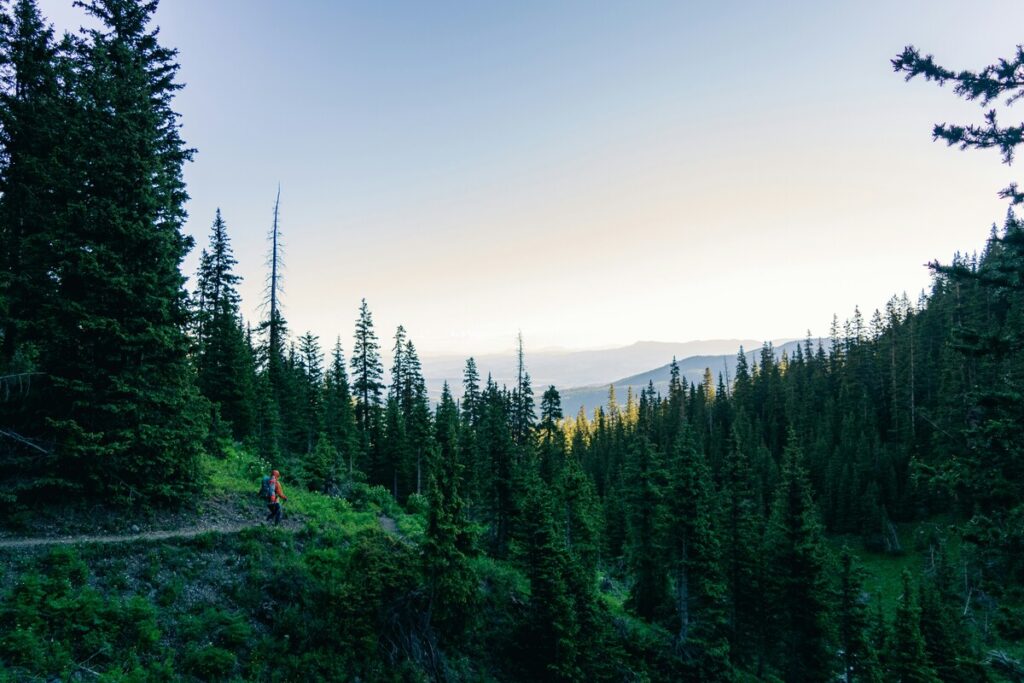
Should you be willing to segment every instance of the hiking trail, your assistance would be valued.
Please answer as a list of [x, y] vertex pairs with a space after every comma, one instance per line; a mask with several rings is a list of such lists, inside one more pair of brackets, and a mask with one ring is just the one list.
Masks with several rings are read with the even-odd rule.
[[[0, 538], [0, 549], [13, 549], [63, 545], [112, 544], [154, 540], [167, 540], [193, 538], [207, 533], [228, 534], [237, 533], [245, 529], [266, 526], [266, 521], [248, 521], [246, 522], [224, 523], [195, 527], [121, 534], [83, 534], [77, 535], [10, 538]], [[408, 539], [398, 528], [395, 520], [383, 513], [376, 518], [382, 530], [405, 543], [409, 543]]]
[[125, 543], [148, 540], [164, 540], [195, 537], [208, 533], [216, 533], [225, 534], [236, 533], [244, 529], [261, 526], [263, 522], [248, 522], [244, 523], [222, 524], [182, 529], [145, 532], [117, 535], [87, 535], [0, 539], [0, 549], [26, 548], [54, 545], [103, 544]]

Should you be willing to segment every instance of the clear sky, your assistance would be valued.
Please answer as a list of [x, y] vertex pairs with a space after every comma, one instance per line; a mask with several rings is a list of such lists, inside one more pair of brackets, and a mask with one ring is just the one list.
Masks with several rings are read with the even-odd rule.
[[[328, 343], [340, 334], [348, 351], [359, 299], [366, 296], [383, 339], [402, 322], [422, 352], [480, 353], [511, 348], [520, 329], [529, 347], [597, 348], [645, 339], [776, 338], [826, 333], [834, 312], [844, 319], [859, 304], [865, 315], [904, 289], [914, 298], [930, 279], [924, 262], [977, 248], [1006, 210], [995, 193], [1017, 175], [992, 152], [959, 153], [929, 139], [933, 122], [977, 120], [982, 112], [936, 86], [894, 75], [888, 60], [911, 42], [953, 68], [977, 68], [1011, 52], [1023, 38], [1024, 3], [1014, 2], [596, 2], [436, 2], [213, 0], [164, 0], [156, 16], [164, 43], [180, 49], [184, 137], [199, 153], [185, 171], [191, 193], [189, 231], [203, 247], [215, 209], [221, 207], [236, 249], [246, 315], [255, 316], [265, 273], [266, 238], [276, 186], [282, 186], [282, 223], [287, 249], [285, 314], [294, 333], [310, 329]], [[40, 0], [40, 7], [59, 30], [81, 23], [69, 0]]]

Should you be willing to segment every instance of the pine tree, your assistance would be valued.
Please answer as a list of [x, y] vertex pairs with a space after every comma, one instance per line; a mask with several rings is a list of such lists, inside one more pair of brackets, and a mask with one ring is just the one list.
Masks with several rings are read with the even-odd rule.
[[688, 432], [684, 431], [677, 443], [670, 464], [669, 494], [666, 506], [668, 515], [667, 533], [672, 565], [677, 625], [676, 640], [692, 664], [692, 673], [701, 680], [726, 680], [730, 679], [729, 646], [726, 634], [726, 587], [721, 567], [719, 539], [713, 521], [713, 505], [711, 493], [708, 488], [711, 477], [702, 455], [696, 449]]
[[528, 678], [535, 680], [581, 680], [580, 661], [580, 625], [569, 583], [571, 570], [569, 558], [557, 532], [551, 507], [551, 498], [536, 474], [530, 473], [524, 479], [524, 509], [530, 512], [524, 516], [518, 532], [522, 539], [523, 559], [531, 590], [527, 617], [517, 641], [524, 654], [523, 660]]
[[324, 379], [323, 400], [324, 429], [332, 445], [346, 465], [348, 477], [353, 477], [355, 472], [355, 463], [359, 458], [358, 439], [352, 398], [340, 338], [336, 342], [331, 355], [331, 362]]
[[[1018, 360], [1024, 344], [1024, 312], [1020, 303], [1024, 285], [1024, 227], [1010, 209], [1003, 234], [992, 235], [982, 266], [960, 263], [944, 266], [932, 262], [931, 267], [959, 291], [972, 287], [984, 291], [983, 306], [963, 306], [956, 345], [990, 377], [988, 384], [970, 386], [967, 392], [967, 421], [961, 427], [967, 447], [944, 464], [939, 482], [968, 493], [973, 515], [967, 536], [1010, 581], [1024, 584], [1024, 503], [1024, 395], [1020, 388], [1024, 382], [1024, 365]], [[1024, 48], [1018, 46], [1015, 55], [977, 71], [954, 71], [938, 65], [931, 55], [924, 56], [910, 45], [891, 62], [896, 72], [904, 73], [907, 81], [919, 76], [942, 85], [952, 82], [955, 95], [986, 107], [1003, 97], [1008, 105], [1018, 102], [1024, 85], [1019, 75], [1024, 66]], [[1024, 141], [1024, 124], [1006, 126], [999, 123], [995, 109], [991, 109], [980, 124], [938, 124], [933, 127], [933, 137], [962, 149], [998, 147], [1006, 164], [1013, 163], [1015, 148]], [[1014, 207], [1024, 203], [1024, 193], [1013, 183], [999, 193]]]
[[405, 415], [407, 432], [410, 442], [411, 464], [414, 468], [414, 491], [420, 495], [424, 490], [424, 468], [427, 455], [431, 448], [434, 436], [426, 385], [422, 372], [422, 366], [413, 343], [410, 339], [406, 344], [405, 354], [407, 365], [403, 395], [403, 411]]
[[369, 454], [376, 446], [374, 439], [381, 401], [383, 367], [381, 363], [379, 342], [373, 327], [372, 316], [364, 298], [361, 304], [355, 331], [355, 341], [351, 362], [353, 376], [352, 388], [355, 399], [355, 416], [363, 451]]
[[530, 376], [525, 367], [522, 333], [517, 337], [517, 383], [512, 395], [512, 435], [516, 444], [521, 446], [525, 445], [531, 434], [535, 423], [534, 400]]
[[854, 559], [845, 549], [840, 560], [840, 580], [837, 611], [837, 626], [842, 666], [842, 680], [848, 683], [881, 683], [883, 679], [876, 653], [870, 641], [870, 621], [867, 596], [863, 590], [863, 570], [855, 564]]
[[513, 519], [517, 513], [516, 488], [515, 444], [512, 439], [508, 398], [489, 377], [482, 399], [481, 419], [478, 431], [479, 478], [481, 505], [486, 520], [490, 526], [492, 555], [500, 559], [507, 555], [512, 531]]
[[479, 420], [481, 395], [480, 390], [480, 378], [474, 358], [470, 357], [466, 362], [464, 373], [463, 392], [461, 403], [463, 422], [471, 427], [475, 427]]
[[301, 407], [301, 422], [305, 432], [305, 452], [311, 452], [318, 440], [318, 435], [324, 430], [322, 398], [324, 375], [322, 354], [318, 337], [307, 331], [299, 340], [299, 354], [300, 374], [298, 379], [302, 385], [302, 393], [306, 399]]
[[76, 88], [81, 104], [82, 145], [77, 151], [85, 161], [82, 196], [71, 206], [64, 246], [50, 267], [60, 275], [56, 295], [60, 307], [44, 362], [55, 391], [47, 412], [63, 457], [61, 472], [68, 478], [121, 499], [138, 494], [180, 501], [177, 482], [199, 480], [197, 461], [206, 422], [188, 364], [187, 305], [180, 265], [192, 242], [182, 232], [187, 197], [181, 169], [193, 154], [180, 138], [178, 116], [171, 107], [177, 90], [175, 52], [158, 44], [156, 31], [147, 29], [156, 3], [127, 0], [89, 0], [81, 5], [101, 25], [76, 42]]
[[665, 535], [665, 474], [661, 456], [645, 438], [641, 437], [632, 445], [625, 475], [627, 490], [628, 551], [627, 560], [635, 581], [626, 604], [638, 615], [649, 620], [656, 619], [669, 603], [667, 555]]
[[771, 569], [769, 603], [772, 607], [779, 642], [777, 650], [780, 669], [786, 681], [822, 681], [830, 678], [835, 667], [832, 645], [832, 624], [829, 606], [824, 542], [806, 471], [801, 462], [802, 454], [797, 445], [795, 432], [790, 430], [766, 539], [767, 564]]
[[476, 510], [479, 506], [484, 488], [481, 478], [483, 472], [478, 451], [479, 442], [477, 437], [482, 411], [482, 400], [479, 382], [479, 376], [474, 359], [470, 357], [466, 362], [463, 383], [463, 395], [460, 408], [461, 426], [459, 432], [459, 451], [462, 470], [463, 496], [469, 510]]
[[892, 633], [891, 645], [887, 658], [888, 670], [892, 680], [901, 683], [936, 683], [940, 680], [928, 660], [925, 648], [925, 643], [920, 631], [920, 609], [914, 598], [909, 571], [904, 570], [902, 578], [903, 592], [899, 598]]
[[203, 251], [197, 276], [194, 313], [196, 353], [196, 383], [200, 391], [229, 423], [235, 439], [243, 439], [254, 432], [254, 413], [253, 360], [246, 340], [239, 311], [240, 299], [236, 288], [241, 278], [232, 271], [237, 262], [232, 251], [226, 225], [218, 208], [211, 230], [209, 249]]
[[47, 345], [59, 330], [55, 325], [61, 304], [56, 298], [60, 286], [50, 274], [54, 263], [65, 259], [64, 250], [73, 250], [63, 209], [80, 187], [81, 162], [78, 158], [80, 111], [68, 80], [60, 75], [70, 69], [68, 56], [55, 46], [52, 29], [46, 25], [33, 0], [19, 0], [0, 14], [0, 229], [0, 380], [5, 396], [0, 403], [0, 452], [4, 452], [2, 481], [5, 502], [47, 486], [57, 477], [57, 452], [45, 418], [52, 393], [47, 381]]
[[0, 17], [0, 143], [4, 151], [0, 164], [0, 296], [4, 303], [0, 320], [0, 372], [21, 372], [29, 370], [38, 345], [43, 342], [48, 300], [55, 294], [52, 279], [45, 276], [50, 263], [49, 249], [58, 249], [63, 224], [57, 212], [58, 206], [46, 195], [65, 192], [71, 169], [60, 167], [61, 149], [71, 146], [67, 129], [72, 122], [62, 122], [70, 105], [65, 85], [61, 83], [59, 61], [64, 59], [54, 42], [52, 28], [46, 25], [34, 0], [19, 0]]
[[723, 463], [720, 510], [721, 517], [722, 561], [729, 595], [730, 651], [735, 662], [747, 664], [762, 654], [764, 647], [766, 618], [763, 592], [764, 578], [763, 562], [759, 551], [763, 544], [762, 533], [764, 524], [761, 515], [761, 509], [754, 486], [754, 477], [740, 427], [734, 426], [731, 446]]
[[539, 441], [538, 445], [539, 465], [540, 476], [547, 485], [552, 486], [560, 478], [566, 455], [566, 446], [565, 435], [559, 423], [563, 416], [560, 397], [556, 388], [552, 385], [544, 393], [541, 404], [541, 419], [538, 430]]
[[428, 465], [427, 488], [430, 505], [423, 553], [428, 591], [428, 618], [440, 626], [446, 638], [458, 642], [472, 618], [473, 609], [477, 594], [475, 577], [468, 561], [468, 555], [471, 551], [471, 541], [459, 491], [460, 471], [458, 448], [459, 411], [445, 382], [435, 420], [436, 440]]

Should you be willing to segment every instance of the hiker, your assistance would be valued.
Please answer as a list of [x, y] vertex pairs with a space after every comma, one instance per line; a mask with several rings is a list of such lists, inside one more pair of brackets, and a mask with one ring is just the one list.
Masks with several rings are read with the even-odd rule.
[[280, 501], [287, 500], [280, 483], [279, 479], [280, 475], [279, 471], [274, 470], [269, 478], [265, 477], [262, 485], [261, 492], [268, 502], [268, 514], [265, 521], [272, 521], [276, 524], [280, 524], [283, 517], [282, 505]]

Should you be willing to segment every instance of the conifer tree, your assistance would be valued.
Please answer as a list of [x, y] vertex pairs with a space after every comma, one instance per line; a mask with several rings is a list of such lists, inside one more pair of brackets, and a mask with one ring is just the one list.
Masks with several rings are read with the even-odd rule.
[[670, 462], [669, 490], [666, 505], [668, 516], [666, 531], [672, 564], [676, 618], [676, 640], [691, 662], [693, 674], [701, 680], [727, 680], [730, 674], [729, 647], [726, 632], [726, 588], [720, 562], [720, 545], [713, 521], [714, 506], [709, 486], [711, 477], [702, 455], [694, 446], [688, 431], [684, 431], [678, 441]]
[[764, 583], [763, 563], [759, 550], [763, 546], [762, 537], [763, 523], [754, 486], [754, 477], [739, 427], [734, 425], [731, 446], [727, 453], [722, 469], [721, 502], [719, 506], [721, 517], [722, 560], [729, 598], [730, 649], [734, 662], [748, 663], [763, 650], [766, 617], [762, 590]]
[[514, 454], [515, 446], [512, 438], [507, 397], [489, 377], [482, 399], [481, 419], [478, 432], [479, 444], [479, 476], [481, 487], [481, 506], [484, 510], [484, 517], [490, 526], [492, 555], [503, 559], [508, 551], [514, 517], [517, 511], [515, 492], [516, 467]]
[[522, 333], [517, 337], [517, 383], [512, 395], [512, 435], [516, 444], [521, 446], [525, 445], [531, 433], [535, 423], [534, 400], [530, 376], [525, 367]]
[[429, 594], [428, 603], [428, 617], [440, 626], [447, 639], [458, 641], [472, 618], [472, 612], [476, 597], [476, 581], [468, 561], [471, 543], [459, 488], [461, 478], [458, 448], [459, 414], [447, 383], [445, 382], [435, 421], [436, 445], [432, 448], [428, 471], [428, 494], [430, 505], [423, 552]]
[[52, 28], [45, 23], [34, 0], [18, 0], [0, 16], [0, 142], [3, 152], [0, 168], [0, 297], [3, 301], [0, 320], [0, 373], [28, 371], [46, 332], [39, 327], [47, 322], [47, 301], [55, 294], [52, 279], [45, 276], [51, 259], [49, 249], [61, 249], [60, 239], [63, 223], [58, 214], [58, 205], [46, 195], [53, 193], [61, 200], [74, 167], [61, 167], [62, 150], [72, 146], [67, 129], [73, 121], [62, 121], [74, 104], [61, 80], [59, 62], [66, 61], [54, 41]]
[[920, 608], [915, 601], [909, 572], [904, 570], [902, 578], [903, 591], [898, 601], [892, 632], [891, 646], [888, 652], [887, 661], [888, 669], [893, 681], [900, 683], [937, 683], [939, 679], [928, 659], [925, 649], [925, 643], [920, 631]]
[[197, 276], [197, 290], [194, 298], [195, 302], [196, 383], [200, 391], [219, 411], [219, 415], [230, 423], [234, 437], [240, 439], [252, 434], [254, 427], [253, 405], [255, 400], [253, 382], [253, 360], [246, 340], [239, 310], [240, 302], [237, 286], [242, 279], [232, 271], [237, 262], [233, 255], [225, 222], [218, 208], [211, 230], [209, 248], [203, 251]]
[[640, 437], [632, 446], [625, 475], [627, 484], [628, 563], [635, 580], [626, 604], [638, 615], [649, 620], [656, 618], [670, 602], [668, 586], [667, 551], [665, 544], [665, 520], [666, 514], [664, 498], [666, 476], [660, 455], [646, 438]]
[[838, 638], [842, 663], [842, 680], [848, 683], [881, 683], [883, 679], [876, 653], [870, 641], [870, 620], [867, 597], [863, 590], [863, 570], [856, 565], [853, 557], [845, 549], [840, 560], [840, 578], [837, 612], [837, 624]]
[[405, 356], [407, 365], [402, 399], [408, 437], [410, 441], [411, 465], [414, 469], [414, 481], [412, 485], [416, 493], [423, 493], [425, 484], [424, 477], [425, 462], [434, 437], [426, 385], [422, 372], [422, 366], [413, 342], [410, 340], [406, 342]]
[[356, 462], [358, 458], [358, 439], [352, 398], [340, 338], [336, 342], [332, 352], [330, 365], [325, 376], [323, 392], [323, 400], [324, 429], [332, 445], [346, 465], [347, 474], [350, 478], [354, 476]]
[[584, 472], [578, 456], [575, 452], [566, 456], [565, 464], [560, 473], [560, 480], [556, 489], [557, 499], [561, 501], [564, 515], [565, 545], [573, 560], [577, 563], [582, 580], [588, 584], [592, 583], [597, 569], [601, 545], [601, 515], [600, 506], [592, 481]]
[[461, 410], [464, 423], [474, 428], [479, 420], [481, 395], [480, 390], [480, 378], [474, 358], [470, 357], [466, 362], [463, 383], [463, 393], [461, 401]]
[[322, 398], [324, 375], [322, 354], [318, 337], [307, 331], [299, 340], [299, 346], [300, 380], [305, 398], [301, 413], [301, 421], [305, 431], [305, 452], [312, 452], [320, 434], [324, 429]]
[[374, 446], [374, 434], [381, 404], [381, 399], [383, 367], [381, 363], [379, 342], [373, 327], [372, 316], [364, 298], [361, 304], [355, 331], [355, 342], [351, 361], [352, 371], [352, 388], [355, 399], [355, 417], [361, 440], [363, 451], [369, 453]]
[[80, 186], [81, 162], [77, 158], [78, 136], [73, 134], [80, 116], [77, 100], [70, 91], [74, 83], [60, 74], [69, 70], [69, 57], [60, 51], [34, 0], [19, 0], [0, 12], [0, 221], [0, 383], [4, 384], [5, 400], [0, 401], [0, 452], [4, 452], [2, 481], [5, 501], [46, 486], [58, 477], [55, 471], [58, 457], [52, 433], [46, 424], [46, 411], [50, 398], [46, 346], [58, 331], [54, 324], [61, 305], [55, 298], [60, 286], [50, 275], [53, 263], [64, 259], [63, 250], [74, 249], [66, 233], [68, 226], [60, 213]]
[[539, 465], [540, 476], [545, 483], [550, 486], [554, 485], [560, 477], [564, 464], [566, 452], [565, 435], [559, 423], [563, 416], [560, 396], [556, 388], [552, 385], [544, 393], [541, 404], [541, 419], [538, 429], [539, 441], [538, 445]]
[[460, 410], [459, 451], [462, 468], [463, 496], [468, 509], [474, 510], [478, 507], [484, 487], [480, 479], [483, 471], [478, 450], [479, 442], [477, 436], [482, 410], [482, 400], [479, 382], [479, 376], [475, 361], [472, 357], [466, 360], [463, 382], [463, 393]]
[[538, 680], [579, 680], [583, 677], [580, 668], [580, 626], [569, 584], [570, 569], [569, 558], [556, 530], [550, 498], [536, 474], [528, 472], [524, 479], [524, 509], [529, 511], [518, 530], [522, 537], [523, 559], [531, 590], [527, 619], [518, 641], [525, 654], [530, 653], [524, 659], [529, 677]]
[[[985, 292], [985, 304], [974, 309], [983, 313], [982, 317], [962, 315], [957, 344], [964, 353], [992, 371], [988, 385], [971, 386], [967, 393], [969, 419], [961, 427], [967, 447], [943, 464], [941, 481], [969, 496], [972, 518], [968, 539], [980, 547], [1011, 582], [1024, 583], [1024, 464], [1024, 365], [1018, 361], [1024, 344], [1024, 315], [1021, 310], [1021, 294], [1024, 290], [1024, 227], [1010, 209], [1003, 234], [992, 235], [982, 267], [955, 262], [950, 266], [931, 264], [932, 269], [959, 287], [980, 287]], [[937, 64], [931, 55], [923, 56], [915, 47], [909, 46], [891, 62], [896, 72], [903, 73], [908, 81], [918, 76], [941, 85], [952, 83], [955, 95], [986, 107], [1004, 97], [1007, 105], [1018, 103], [1024, 84], [1020, 74], [1024, 66], [1024, 48], [1018, 46], [1012, 58], [1001, 60], [978, 71], [954, 71]], [[1024, 141], [1024, 124], [1002, 125], [994, 108], [989, 110], [980, 124], [936, 124], [933, 129], [933, 138], [964, 149], [998, 148], [1006, 165], [1013, 163], [1015, 148]], [[999, 193], [1014, 206], [1024, 203], [1024, 194], [1014, 182]]]
[[767, 564], [771, 569], [769, 602], [777, 628], [779, 669], [787, 681], [820, 681], [829, 679], [835, 667], [832, 648], [833, 628], [829, 606], [824, 544], [817, 510], [812, 499], [811, 490], [794, 430], [790, 430], [766, 539]]
[[61, 470], [68, 478], [120, 498], [140, 494], [180, 500], [175, 482], [198, 480], [197, 457], [206, 425], [188, 363], [187, 309], [181, 263], [192, 242], [182, 231], [187, 196], [181, 169], [193, 154], [181, 139], [173, 99], [177, 89], [175, 51], [162, 46], [149, 25], [156, 3], [131, 0], [88, 0], [80, 4], [99, 24], [76, 42], [76, 89], [81, 107], [82, 144], [76, 151], [84, 161], [82, 195], [71, 207], [63, 248], [49, 267], [60, 274], [56, 297], [59, 306], [44, 362], [54, 390], [47, 412], [63, 457]]

